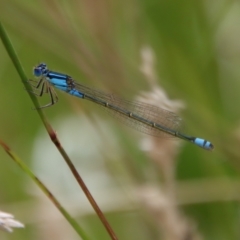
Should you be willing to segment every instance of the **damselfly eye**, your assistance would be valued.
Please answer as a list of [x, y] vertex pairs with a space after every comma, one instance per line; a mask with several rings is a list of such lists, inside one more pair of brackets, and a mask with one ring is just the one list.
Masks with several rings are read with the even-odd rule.
[[42, 75], [42, 68], [36, 67], [35, 67], [33, 71], [34, 76], [38, 77]]

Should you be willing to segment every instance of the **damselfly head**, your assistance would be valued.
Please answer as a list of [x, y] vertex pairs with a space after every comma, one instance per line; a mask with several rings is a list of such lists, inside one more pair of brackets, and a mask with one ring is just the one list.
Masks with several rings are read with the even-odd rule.
[[48, 72], [47, 65], [45, 63], [41, 63], [39, 64], [33, 68], [33, 72], [34, 76], [39, 77], [42, 75], [44, 75]]

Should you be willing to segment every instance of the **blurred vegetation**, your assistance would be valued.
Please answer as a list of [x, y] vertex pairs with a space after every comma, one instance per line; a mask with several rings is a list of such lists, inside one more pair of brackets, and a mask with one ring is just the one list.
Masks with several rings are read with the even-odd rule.
[[[33, 1], [1, 0], [0, 5], [0, 18], [10, 37], [28, 77], [32, 79], [32, 67], [42, 61], [46, 62], [50, 69], [68, 74], [83, 84], [131, 99], [141, 92], [150, 90], [149, 83], [139, 69], [141, 64], [141, 49], [146, 46], [151, 47], [156, 57], [155, 68], [160, 84], [172, 99], [180, 99], [186, 103], [186, 110], [182, 113], [188, 131], [195, 135], [211, 140], [215, 146], [214, 152], [208, 152], [184, 142], [177, 157], [176, 172], [176, 196], [180, 212], [193, 222], [202, 239], [234, 240], [240, 238], [239, 226], [240, 220], [239, 212], [240, 128], [240, 112], [237, 107], [240, 100], [240, 33], [239, 29], [240, 17], [240, 3], [236, 1], [200, 1], [182, 0], [158, 1], [154, 0], [102, 1]], [[139, 135], [111, 119], [101, 109], [90, 103], [59, 93], [59, 103], [45, 111], [50, 122], [59, 134], [60, 140], [65, 143], [65, 149], [77, 164], [97, 202], [106, 208], [106, 215], [111, 225], [120, 239], [161, 239], [161, 232], [155, 218], [143, 205], [134, 203], [134, 191], [143, 184], [147, 184], [165, 188], [161, 180], [161, 170], [139, 147]], [[67, 185], [68, 180], [74, 191], [80, 208], [71, 209], [71, 194], [62, 193], [68, 201], [63, 204], [70, 210], [93, 239], [110, 239], [92, 210], [83, 211], [84, 197], [67, 169], [58, 169], [62, 159], [58, 154], [54, 163], [54, 146], [49, 139], [36, 112], [32, 110], [32, 104], [4, 47], [0, 43], [0, 138], [10, 145], [27, 164], [35, 169], [40, 178], [44, 178], [44, 173], [54, 179], [59, 188]], [[17, 229], [11, 235], [0, 231], [0, 239], [44, 239], [51, 238], [64, 239], [64, 235], [58, 234], [59, 229], [66, 233], [65, 239], [78, 239], [72, 229], [60, 214], [55, 217], [50, 217], [57, 212], [52, 204], [46, 201], [41, 207], [44, 217], [39, 209], [40, 193], [36, 196], [36, 186], [30, 186], [31, 181], [9, 159], [4, 151], [0, 149], [0, 210], [14, 214], [18, 220], [26, 224], [26, 229]], [[92, 178], [98, 174], [109, 176], [99, 194], [97, 185], [103, 180]], [[114, 204], [115, 194], [128, 202], [123, 205]], [[69, 142], [73, 138], [80, 147], [73, 151]], [[39, 145], [41, 149], [39, 160], [34, 159]], [[54, 191], [54, 183], [44, 181]], [[69, 124], [65, 128], [61, 120], [65, 121]], [[48, 101], [47, 97], [39, 102]], [[77, 136], [73, 134], [81, 131]]]

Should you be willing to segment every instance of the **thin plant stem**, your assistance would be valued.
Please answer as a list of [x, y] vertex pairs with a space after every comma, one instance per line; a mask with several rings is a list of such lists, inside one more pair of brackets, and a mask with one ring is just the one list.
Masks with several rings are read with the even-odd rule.
[[71, 216], [65, 209], [58, 201], [54, 196], [47, 188], [38, 178], [16, 154], [12, 151], [8, 145], [1, 140], [0, 139], [0, 144], [7, 153], [15, 163], [17, 163], [20, 168], [35, 182], [38, 186], [48, 197], [59, 210], [61, 212], [71, 225], [76, 231], [82, 239], [87, 240], [89, 240], [90, 239], [84, 231], [79, 225], [76, 221], [76, 220], [71, 217]]

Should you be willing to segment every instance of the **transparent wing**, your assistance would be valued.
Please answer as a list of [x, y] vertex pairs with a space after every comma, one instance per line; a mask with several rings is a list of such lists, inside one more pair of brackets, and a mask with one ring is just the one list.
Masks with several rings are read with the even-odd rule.
[[[82, 93], [95, 99], [100, 100], [107, 103], [115, 106], [125, 111], [127, 111], [137, 115], [138, 116], [154, 123], [156, 123], [164, 127], [175, 131], [179, 131], [181, 124], [181, 118], [172, 112], [155, 106], [137, 101], [128, 101], [121, 98], [112, 94], [107, 94], [103, 92], [89, 88], [80, 84], [75, 83], [75, 88]], [[118, 120], [127, 125], [141, 132], [151, 135], [160, 137], [165, 136], [171, 137], [171, 135], [157, 129], [149, 125], [143, 123], [137, 120], [127, 116], [117, 111], [107, 107], [104, 107], [110, 114]]]

